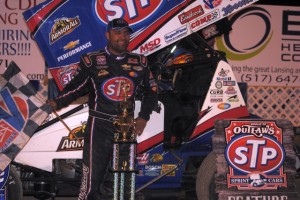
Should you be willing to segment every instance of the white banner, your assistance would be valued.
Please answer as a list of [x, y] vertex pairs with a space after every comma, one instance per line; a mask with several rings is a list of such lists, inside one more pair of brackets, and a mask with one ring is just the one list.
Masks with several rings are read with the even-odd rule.
[[46, 0], [0, 0], [0, 74], [2, 74], [11, 61], [14, 61], [17, 65], [21, 66], [23, 72], [29, 80], [39, 80], [44, 79], [45, 73], [45, 63], [44, 59], [31, 34], [27, 26], [23, 17], [22, 12], [36, 5], [45, 1]]
[[282, 6], [252, 5], [240, 11], [229, 18], [233, 29], [229, 34], [217, 39], [216, 48], [226, 52], [228, 60], [232, 67], [238, 82], [246, 82], [250, 85], [257, 86], [300, 86], [300, 7]]

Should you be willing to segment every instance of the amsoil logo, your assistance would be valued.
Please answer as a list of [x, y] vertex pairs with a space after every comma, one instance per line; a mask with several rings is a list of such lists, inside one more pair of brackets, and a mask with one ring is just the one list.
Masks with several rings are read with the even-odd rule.
[[56, 19], [54, 24], [52, 27], [51, 32], [49, 36], [50, 42], [50, 44], [52, 44], [56, 41], [63, 37], [63, 36], [68, 34], [70, 33], [76, 28], [80, 25], [80, 21], [78, 16], [74, 18], [68, 18], [64, 17], [59, 19]]
[[82, 150], [84, 145], [84, 131], [86, 126], [86, 122], [85, 121], [82, 125], [82, 126], [77, 127], [70, 132], [68, 136], [62, 138], [62, 139], [58, 147], [57, 151], [71, 151]]
[[277, 189], [278, 186], [282, 186], [287, 187], [286, 174], [283, 174], [283, 165], [285, 158], [285, 151], [282, 144], [282, 133], [281, 129], [277, 127], [276, 123], [272, 121], [232, 121], [229, 127], [225, 129], [227, 146], [225, 152], [225, 157], [229, 165], [229, 174], [227, 175], [228, 187], [236, 186], [240, 190], [247, 190], [252, 189], [256, 190], [267, 189]]
[[123, 18], [131, 25], [138, 23], [145, 20], [153, 15], [161, 6], [163, 2], [163, 0], [130, 0], [122, 1], [102, 0], [97, 0], [96, 3], [96, 9], [95, 7], [96, 14], [101, 21], [105, 23], [108, 21], [110, 21], [115, 18], [118, 18], [122, 17]]

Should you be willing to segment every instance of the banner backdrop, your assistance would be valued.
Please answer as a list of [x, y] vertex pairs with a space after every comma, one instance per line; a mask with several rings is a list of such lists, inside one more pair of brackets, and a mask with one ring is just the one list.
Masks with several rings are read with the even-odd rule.
[[232, 25], [232, 31], [218, 38], [216, 44], [217, 49], [221, 50], [226, 52], [227, 58], [231, 65], [238, 82], [246, 82], [250, 85], [255, 86], [300, 86], [300, 7], [288, 6], [252, 5], [229, 17], [229, 20]]
[[141, 54], [148, 55], [162, 48], [231, 14], [257, 1], [255, 0], [233, 0], [229, 1], [221, 0], [174, 0], [170, 1], [160, 0], [130, 0], [122, 1], [100, 0], [49, 0], [28, 10], [23, 13], [29, 28], [42, 52], [50, 69], [52, 75], [61, 89], [69, 82], [76, 70], [80, 55], [84, 53], [94, 51], [103, 48], [106, 44], [105, 33], [107, 22], [115, 18], [122, 17], [126, 19], [135, 31], [132, 35], [129, 50]]
[[13, 62], [11, 62], [4, 73], [2, 77], [0, 77], [0, 173], [4, 170], [11, 161], [24, 146], [28, 141], [38, 127], [45, 119], [52, 110], [50, 106], [46, 103], [44, 98], [34, 88], [26, 77], [21, 71], [19, 67]]
[[0, 0], [0, 75], [4, 72], [6, 67], [13, 61], [17, 64], [22, 67], [22, 71], [26, 76], [30, 80], [40, 80], [44, 79], [45, 73], [45, 61], [25, 22], [24, 18], [22, 14], [24, 11], [41, 3], [46, 0]]

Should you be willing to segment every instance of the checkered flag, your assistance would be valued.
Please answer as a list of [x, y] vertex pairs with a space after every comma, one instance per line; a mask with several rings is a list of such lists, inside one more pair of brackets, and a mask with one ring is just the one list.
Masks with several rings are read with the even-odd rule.
[[36, 130], [42, 123], [51, 111], [51, 107], [46, 102], [46, 101], [40, 93], [36, 91], [27, 78], [21, 71], [17, 65], [13, 62], [11, 62], [4, 73], [2, 77], [0, 77], [0, 172], [2, 172], [10, 163], [29, 140]]

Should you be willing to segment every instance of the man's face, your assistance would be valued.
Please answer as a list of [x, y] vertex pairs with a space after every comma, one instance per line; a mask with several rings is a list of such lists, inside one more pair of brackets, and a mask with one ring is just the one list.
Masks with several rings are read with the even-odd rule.
[[115, 54], [118, 55], [123, 53], [127, 51], [127, 48], [129, 44], [130, 36], [130, 31], [126, 28], [122, 28], [124, 29], [113, 29], [106, 33], [107, 40], [109, 41], [108, 46], [110, 51]]

